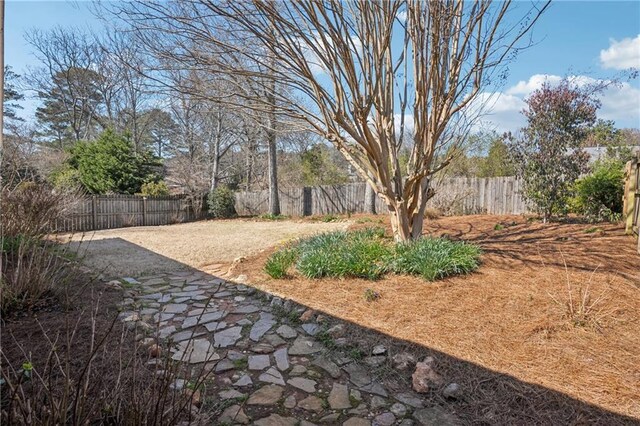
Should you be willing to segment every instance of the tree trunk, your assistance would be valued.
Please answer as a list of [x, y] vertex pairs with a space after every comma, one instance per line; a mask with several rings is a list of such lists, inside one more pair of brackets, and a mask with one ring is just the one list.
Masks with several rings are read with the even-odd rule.
[[[275, 96], [276, 84], [275, 77], [269, 80], [269, 93], [267, 93], [267, 97], [270, 107], [268, 115], [268, 126], [267, 133], [268, 151], [269, 173], [269, 187], [270, 195], [269, 199], [270, 209], [270, 214], [276, 216], [281, 215], [278, 190], [277, 169], [277, 148], [276, 144], [277, 140], [276, 126], [277, 122], [276, 111], [276, 100]], [[272, 63], [276, 63], [273, 57], [271, 59]]]
[[411, 225], [406, 207], [406, 203], [403, 199], [402, 201], [396, 201], [388, 205], [394, 239], [397, 242], [403, 242], [411, 239]]
[[434, 191], [430, 189], [430, 181], [428, 177], [424, 177], [418, 184], [414, 184], [413, 189], [414, 193], [413, 198], [417, 200], [414, 210], [409, 210], [406, 200], [387, 200], [387, 204], [390, 212], [392, 229], [395, 241], [400, 242], [417, 239], [422, 236], [426, 206], [428, 200], [433, 197]]
[[376, 214], [376, 196], [375, 192], [369, 183], [366, 182], [365, 196], [364, 203], [364, 209], [365, 213]]
[[268, 146], [269, 177], [269, 187], [270, 195], [269, 200], [270, 214], [275, 216], [280, 215], [280, 207], [278, 190], [277, 171], [277, 157], [276, 134], [274, 129], [270, 128], [267, 132]]
[[250, 191], [250, 185], [252, 177], [253, 154], [253, 141], [250, 140], [247, 149], [245, 168], [246, 172], [245, 185], [245, 191]]
[[219, 109], [216, 116], [216, 127], [215, 131], [212, 164], [211, 174], [210, 191], [212, 191], [216, 189], [218, 183], [217, 178], [219, 172], [220, 154], [221, 137], [222, 125], [222, 118]]

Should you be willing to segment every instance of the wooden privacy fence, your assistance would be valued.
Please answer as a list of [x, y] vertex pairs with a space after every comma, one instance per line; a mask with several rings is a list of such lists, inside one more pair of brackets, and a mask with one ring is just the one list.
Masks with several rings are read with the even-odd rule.
[[625, 190], [623, 212], [626, 228], [626, 232], [637, 236], [638, 240], [638, 253], [640, 253], [640, 152], [635, 159], [628, 162], [625, 169]]
[[[427, 207], [436, 208], [445, 214], [520, 214], [529, 212], [521, 194], [521, 181], [513, 177], [499, 177], [495, 178], [446, 178], [435, 187], [436, 195], [428, 202]], [[296, 188], [284, 188], [279, 191], [281, 211], [282, 215], [295, 216], [359, 213], [365, 212], [365, 183], [354, 183], [343, 185]], [[238, 215], [256, 215], [269, 213], [269, 190], [248, 192], [239, 192], [235, 194], [236, 202], [235, 206]], [[388, 210], [380, 197], [376, 196], [376, 211], [382, 213]]]
[[72, 202], [64, 218], [58, 220], [56, 227], [59, 232], [78, 232], [134, 226], [140, 226], [163, 225], [199, 219], [204, 216], [199, 205], [202, 200], [194, 200], [190, 197], [183, 195], [155, 197], [147, 197], [132, 195], [119, 195], [103, 195], [84, 197]]

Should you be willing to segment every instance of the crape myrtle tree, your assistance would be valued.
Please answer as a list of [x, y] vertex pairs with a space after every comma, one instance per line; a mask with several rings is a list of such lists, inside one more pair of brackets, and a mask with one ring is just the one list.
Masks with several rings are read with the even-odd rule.
[[588, 154], [581, 149], [587, 136], [596, 122], [596, 113], [601, 104], [593, 95], [602, 89], [601, 85], [585, 84], [568, 79], [564, 79], [556, 85], [546, 82], [526, 99], [526, 107], [522, 112], [526, 118], [527, 124], [517, 137], [508, 134], [509, 148], [517, 168], [518, 174], [523, 180], [525, 196], [538, 211], [546, 223], [554, 214], [563, 213], [566, 209], [567, 200], [570, 195], [572, 185], [581, 174], [587, 171]]
[[[470, 107], [483, 89], [504, 77], [505, 65], [523, 44], [529, 44], [526, 35], [542, 12], [548, 7], [548, 2], [515, 6], [510, 2], [470, 2], [447, 0], [430, 1], [404, 0], [371, 1], [309, 0], [284, 1], [191, 0], [172, 4], [141, 2], [125, 7], [130, 26], [155, 27], [166, 33], [185, 37], [173, 56], [186, 56], [204, 66], [210, 61], [208, 71], [229, 76], [230, 82], [242, 76], [263, 89], [247, 93], [245, 106], [273, 114], [274, 106], [278, 115], [301, 121], [334, 145], [363, 179], [382, 197], [389, 210], [395, 239], [401, 241], [419, 237], [422, 233], [425, 207], [429, 194], [429, 179], [450, 162], [449, 158], [436, 155], [438, 150], [465, 137], [448, 140], [457, 125], [468, 126], [479, 109]], [[410, 152], [406, 167], [401, 167], [400, 154], [404, 140]]]

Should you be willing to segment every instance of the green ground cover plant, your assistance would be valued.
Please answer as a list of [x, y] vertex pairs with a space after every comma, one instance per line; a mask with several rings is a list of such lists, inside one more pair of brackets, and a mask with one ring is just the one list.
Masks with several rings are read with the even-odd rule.
[[413, 241], [397, 244], [387, 237], [383, 228], [366, 228], [358, 231], [338, 231], [321, 234], [294, 242], [274, 252], [265, 262], [265, 272], [273, 278], [279, 279], [288, 276], [293, 268], [306, 278], [320, 278], [324, 277], [378, 279], [388, 273], [418, 275], [429, 281], [440, 279], [451, 275], [471, 273], [479, 267], [481, 251], [479, 247], [468, 243], [440, 238], [423, 238]]

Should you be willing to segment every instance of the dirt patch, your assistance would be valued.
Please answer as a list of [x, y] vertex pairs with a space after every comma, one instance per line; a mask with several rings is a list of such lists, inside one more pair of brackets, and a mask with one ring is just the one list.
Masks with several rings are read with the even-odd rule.
[[[522, 383], [535, 384], [610, 411], [640, 419], [640, 269], [640, 256], [636, 253], [635, 242], [619, 225], [551, 224], [531, 223], [519, 216], [467, 216], [434, 220], [425, 228], [425, 233], [472, 241], [484, 248], [483, 264], [476, 274], [429, 283], [415, 277], [391, 276], [379, 281], [322, 279], [310, 280], [299, 277], [286, 280], [273, 280], [262, 271], [267, 251], [235, 267], [234, 274], [246, 274], [255, 287], [287, 298], [345, 320], [418, 345], [442, 352], [460, 361], [461, 370], [470, 363], [513, 377]], [[512, 386], [496, 386], [489, 392], [472, 392], [472, 397], [482, 408], [472, 420], [494, 422], [488, 409], [501, 410], [492, 401], [506, 401], [525, 396]], [[574, 301], [588, 287], [590, 304], [599, 299], [585, 324], [576, 326], [566, 314], [570, 293]], [[562, 413], [567, 407], [547, 401], [547, 406], [532, 407], [520, 417], [522, 421], [537, 410], [547, 418], [564, 418]], [[467, 389], [476, 389], [484, 378], [460, 374], [459, 379]], [[377, 225], [381, 217], [363, 217], [352, 218], [356, 227]], [[363, 296], [368, 287], [383, 295], [377, 302], [367, 302]], [[382, 225], [389, 227], [385, 218]], [[449, 370], [455, 375], [455, 366]]]
[[193, 267], [205, 271], [213, 270], [242, 256], [255, 255], [263, 250], [288, 240], [302, 236], [338, 229], [344, 229], [351, 223], [347, 221], [328, 223], [301, 221], [264, 221], [244, 219], [214, 220], [163, 226], [124, 228], [91, 232], [81, 235], [66, 236], [82, 247], [80, 252], [87, 264], [100, 271], [105, 271], [106, 275], [118, 277], [162, 273]]

